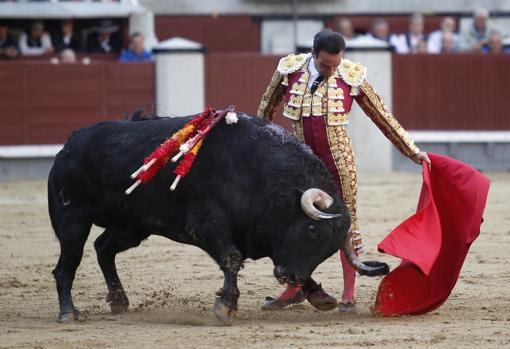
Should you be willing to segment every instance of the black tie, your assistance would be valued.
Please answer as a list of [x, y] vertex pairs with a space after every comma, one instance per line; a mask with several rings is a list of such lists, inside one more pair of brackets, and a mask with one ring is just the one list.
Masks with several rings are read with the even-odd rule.
[[314, 93], [317, 89], [318, 85], [324, 80], [324, 77], [320, 75], [319, 75], [312, 84], [310, 91], [311, 91], [311, 94], [315, 94]]

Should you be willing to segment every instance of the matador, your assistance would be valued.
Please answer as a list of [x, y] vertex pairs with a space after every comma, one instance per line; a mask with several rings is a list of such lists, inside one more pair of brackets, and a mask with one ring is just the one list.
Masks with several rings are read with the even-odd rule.
[[[362, 65], [344, 58], [345, 41], [339, 33], [326, 30], [316, 34], [311, 54], [291, 54], [281, 59], [258, 108], [258, 116], [271, 120], [277, 106], [283, 101], [283, 116], [292, 120], [294, 132], [298, 138], [309, 146], [313, 151], [327, 166], [352, 217], [351, 243], [358, 253], [362, 251], [363, 246], [359, 227], [357, 211], [357, 168], [350, 138], [346, 126], [349, 121], [349, 115], [354, 99], [366, 114], [402, 154], [419, 164], [424, 160], [430, 165], [430, 161], [426, 153], [420, 151], [403, 128], [393, 116], [370, 84], [366, 81], [367, 69]], [[305, 296], [319, 310], [330, 310], [335, 308], [337, 304], [336, 298], [329, 296], [318, 284], [318, 291], [311, 294], [303, 293], [299, 287], [289, 287], [276, 299], [268, 298], [262, 309], [269, 310], [281, 309], [289, 304], [303, 301]], [[356, 308], [354, 295], [355, 271], [349, 264], [344, 254], [340, 252], [343, 272], [344, 288], [339, 308], [340, 312], [354, 312]]]

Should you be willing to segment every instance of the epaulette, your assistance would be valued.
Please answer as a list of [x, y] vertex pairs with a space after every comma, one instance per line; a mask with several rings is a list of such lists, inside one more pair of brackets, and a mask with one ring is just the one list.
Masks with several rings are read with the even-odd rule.
[[301, 68], [310, 56], [310, 53], [306, 54], [297, 54], [299, 55], [291, 54], [280, 59], [277, 70], [280, 74], [285, 75], [295, 72]]
[[367, 69], [362, 65], [356, 62], [354, 62], [344, 58], [341, 62], [340, 66], [338, 68], [338, 72], [341, 77], [349, 86], [356, 87], [360, 86], [366, 78], [367, 73]]

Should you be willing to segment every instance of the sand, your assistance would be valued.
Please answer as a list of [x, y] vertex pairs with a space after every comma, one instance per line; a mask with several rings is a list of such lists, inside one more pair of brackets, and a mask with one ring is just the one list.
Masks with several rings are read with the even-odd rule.
[[[57, 324], [58, 303], [52, 272], [58, 258], [59, 246], [49, 223], [46, 199], [46, 187], [44, 181], [0, 183], [0, 348], [286, 348], [452, 348], [510, 348], [510, 174], [488, 174], [492, 183], [481, 233], [468, 255], [459, 280], [448, 301], [439, 309], [426, 315], [391, 318], [374, 317], [370, 313], [380, 278], [358, 277], [358, 314], [346, 315], [333, 311], [320, 313], [306, 303], [278, 312], [266, 312], [259, 310], [265, 296], [276, 294], [281, 288], [272, 275], [273, 266], [269, 259], [247, 262], [239, 277], [240, 296], [238, 318], [233, 327], [220, 326], [211, 312], [215, 291], [222, 286], [222, 273], [212, 260], [202, 251], [194, 247], [182, 245], [160, 237], [152, 236], [139, 247], [117, 256], [119, 273], [131, 303], [131, 312], [112, 316], [105, 301], [106, 287], [96, 259], [93, 242], [101, 231], [94, 227], [86, 244], [84, 257], [76, 275], [73, 291], [75, 305], [87, 316], [81, 323]], [[421, 175], [408, 174], [363, 175], [360, 185], [360, 218], [365, 236], [366, 252], [362, 258], [384, 260], [393, 268], [400, 262], [396, 258], [379, 254], [376, 247], [386, 234], [400, 222], [413, 213], [419, 193]], [[314, 275], [332, 295], [339, 297], [342, 285], [339, 258], [335, 255], [319, 267]]]

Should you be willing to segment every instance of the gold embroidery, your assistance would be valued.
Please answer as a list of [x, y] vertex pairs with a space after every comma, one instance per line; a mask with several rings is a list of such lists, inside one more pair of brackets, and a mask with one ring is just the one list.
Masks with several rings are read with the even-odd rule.
[[293, 120], [299, 120], [300, 116], [300, 109], [296, 109], [291, 107], [288, 105], [284, 105], [284, 110], [283, 114], [284, 116]]
[[331, 86], [329, 87], [328, 88], [328, 99], [333, 100], [341, 99], [342, 101], [344, 98], [344, 94], [343, 89], [342, 89], [337, 86]]
[[343, 102], [340, 100], [337, 100], [333, 101], [329, 101], [328, 104], [329, 111], [328, 109], [328, 114], [332, 112], [334, 113], [343, 112], [345, 111], [343, 106]]
[[301, 83], [298, 81], [293, 84], [290, 92], [291, 94], [302, 95], [304, 94], [306, 88], [306, 84], [305, 83]]
[[348, 118], [349, 114], [342, 114], [328, 113], [327, 124], [330, 126], [335, 126], [344, 125], [348, 123]]
[[339, 74], [344, 81], [350, 86], [356, 87], [361, 85], [365, 81], [366, 75], [366, 68], [360, 64], [349, 60], [344, 58], [341, 63], [338, 69]]
[[310, 54], [301, 54], [297, 55], [291, 54], [285, 57], [280, 60], [278, 65], [277, 70], [280, 74], [285, 75], [295, 72], [303, 66], [310, 56]]
[[292, 123], [295, 135], [300, 141], [304, 143], [304, 135], [303, 130], [302, 121], [296, 121]]
[[276, 70], [272, 77], [271, 81], [264, 94], [259, 105], [257, 113], [258, 116], [264, 118], [271, 119], [275, 108], [280, 102], [283, 96], [282, 92], [278, 90], [278, 88], [283, 79], [282, 75]]
[[329, 146], [341, 181], [341, 186], [344, 202], [349, 210], [352, 219], [353, 229], [355, 231], [359, 230], [357, 212], [357, 170], [351, 142], [346, 129], [344, 126], [327, 126], [326, 128]]
[[283, 84], [281, 85], [288, 86], [288, 75], [285, 75], [282, 82], [280, 83]]
[[288, 104], [290, 106], [297, 108], [301, 108], [303, 101], [303, 96], [301, 95], [293, 95], [291, 94]]
[[323, 112], [322, 104], [318, 105], [312, 105], [312, 115], [315, 116], [322, 116], [323, 114], [322, 110]]
[[365, 81], [360, 87], [363, 92], [363, 95], [357, 99], [359, 105], [385, 135], [394, 145], [403, 154], [408, 157], [412, 157], [419, 152], [419, 148], [413, 142], [405, 130], [388, 110], [379, 96], [368, 82]]

